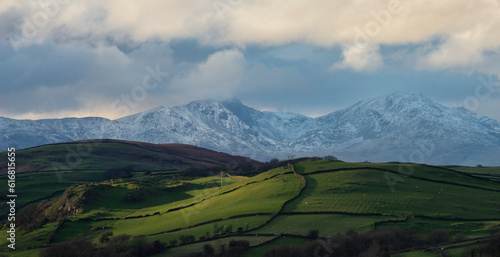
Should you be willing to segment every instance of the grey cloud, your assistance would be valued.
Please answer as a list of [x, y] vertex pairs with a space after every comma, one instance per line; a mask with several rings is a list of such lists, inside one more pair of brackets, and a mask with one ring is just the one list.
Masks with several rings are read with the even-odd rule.
[[120, 98], [122, 94], [129, 94], [134, 86], [141, 85], [143, 78], [147, 73], [146, 68], [161, 65], [163, 69], [168, 69], [171, 64], [171, 53], [167, 46], [160, 44], [145, 44], [143, 48], [139, 48], [132, 54], [126, 55], [113, 46], [104, 46], [93, 48], [83, 44], [76, 44], [60, 46], [50, 42], [40, 45], [35, 45], [28, 47], [17, 53], [11, 52], [9, 43], [3, 42], [0, 46], [0, 53], [3, 53], [0, 62], [0, 88], [2, 92], [0, 96], [0, 115], [13, 114], [20, 114], [28, 112], [50, 113], [58, 110], [78, 110], [98, 99], [105, 101], [102, 105], [107, 105], [114, 99]]

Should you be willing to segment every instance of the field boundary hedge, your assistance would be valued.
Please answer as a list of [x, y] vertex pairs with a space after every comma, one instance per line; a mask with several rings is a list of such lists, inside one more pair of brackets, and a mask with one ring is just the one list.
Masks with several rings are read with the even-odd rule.
[[369, 216], [388, 217], [403, 217], [401, 216], [388, 214], [376, 213], [353, 213], [349, 212], [331, 211], [313, 211], [309, 212], [283, 212], [279, 214], [284, 215], [319, 215], [336, 214], [354, 216]]
[[446, 184], [450, 185], [459, 186], [494, 192], [500, 192], [500, 190], [498, 189], [492, 189], [486, 188], [470, 185], [462, 184], [451, 182], [439, 180], [430, 179], [421, 177], [418, 177], [406, 174], [391, 170], [387, 169], [372, 167], [356, 167], [354, 168], [343, 168], [333, 169], [321, 170], [304, 173], [302, 175], [306, 176], [311, 175], [326, 173], [335, 172], [345, 171], [360, 170], [373, 170], [387, 172], [411, 178], [425, 181], [429, 182]]

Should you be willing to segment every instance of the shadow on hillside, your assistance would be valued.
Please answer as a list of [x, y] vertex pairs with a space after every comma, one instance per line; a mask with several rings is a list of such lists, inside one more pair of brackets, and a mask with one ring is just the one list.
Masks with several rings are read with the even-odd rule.
[[[85, 212], [89, 212], [96, 211], [101, 212], [100, 217], [106, 216], [107, 217], [112, 216], [109, 213], [131, 210], [136, 210], [164, 205], [179, 201], [181, 201], [195, 197], [187, 193], [186, 192], [186, 188], [180, 188], [172, 190], [144, 189], [131, 189], [120, 186], [116, 186], [108, 190], [95, 200], [85, 206]], [[163, 212], [175, 206], [172, 206], [152, 211], [150, 214], [158, 211]], [[131, 196], [137, 197], [135, 201], [130, 199], [135, 199]]]

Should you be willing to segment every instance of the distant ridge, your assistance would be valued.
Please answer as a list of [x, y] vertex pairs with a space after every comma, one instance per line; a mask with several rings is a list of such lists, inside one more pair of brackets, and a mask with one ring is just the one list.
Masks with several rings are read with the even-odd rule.
[[[63, 171], [70, 170], [102, 170], [127, 166], [134, 167], [146, 167], [150, 170], [168, 170], [172, 171], [195, 167], [227, 166], [229, 168], [234, 168], [240, 164], [261, 164], [247, 157], [235, 156], [195, 146], [182, 144], [155, 144], [140, 142], [104, 139], [102, 140], [84, 140], [44, 145], [17, 151], [16, 158], [17, 164], [17, 172]], [[6, 174], [7, 168], [0, 165], [0, 170]]]
[[287, 113], [261, 112], [245, 105], [237, 99], [218, 101], [212, 99], [195, 101], [185, 105], [168, 108], [160, 107], [115, 120], [94, 117], [39, 120], [19, 120], [0, 118], [0, 128], [2, 132], [0, 146], [4, 149], [10, 147], [25, 148], [52, 143], [89, 139], [105, 138], [146, 142], [158, 144], [169, 143], [177, 143], [193, 145], [217, 151], [245, 156], [264, 161], [274, 157], [283, 158], [318, 155], [334, 155], [346, 161], [370, 161], [374, 162], [391, 161], [413, 162], [432, 164], [477, 165], [500, 165], [500, 122], [480, 116], [463, 108], [450, 108], [436, 103], [420, 94], [391, 94], [362, 101], [348, 107], [317, 118], [311, 118], [299, 114]]

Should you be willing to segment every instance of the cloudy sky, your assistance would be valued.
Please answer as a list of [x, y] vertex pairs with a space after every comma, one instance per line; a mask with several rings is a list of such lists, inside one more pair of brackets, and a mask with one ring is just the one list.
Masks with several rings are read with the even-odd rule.
[[481, 114], [500, 120], [500, 0], [370, 0], [281, 0], [277, 1], [259, 0], [1, 0], [0, 8], [0, 116], [15, 118], [50, 118], [96, 116], [114, 118], [160, 106], [171, 106], [185, 104], [193, 100], [212, 98], [218, 99], [237, 98], [256, 109], [300, 113], [312, 116], [319, 116], [368, 98], [395, 92], [412, 92], [421, 93], [442, 104], [454, 107], [463, 106]]

